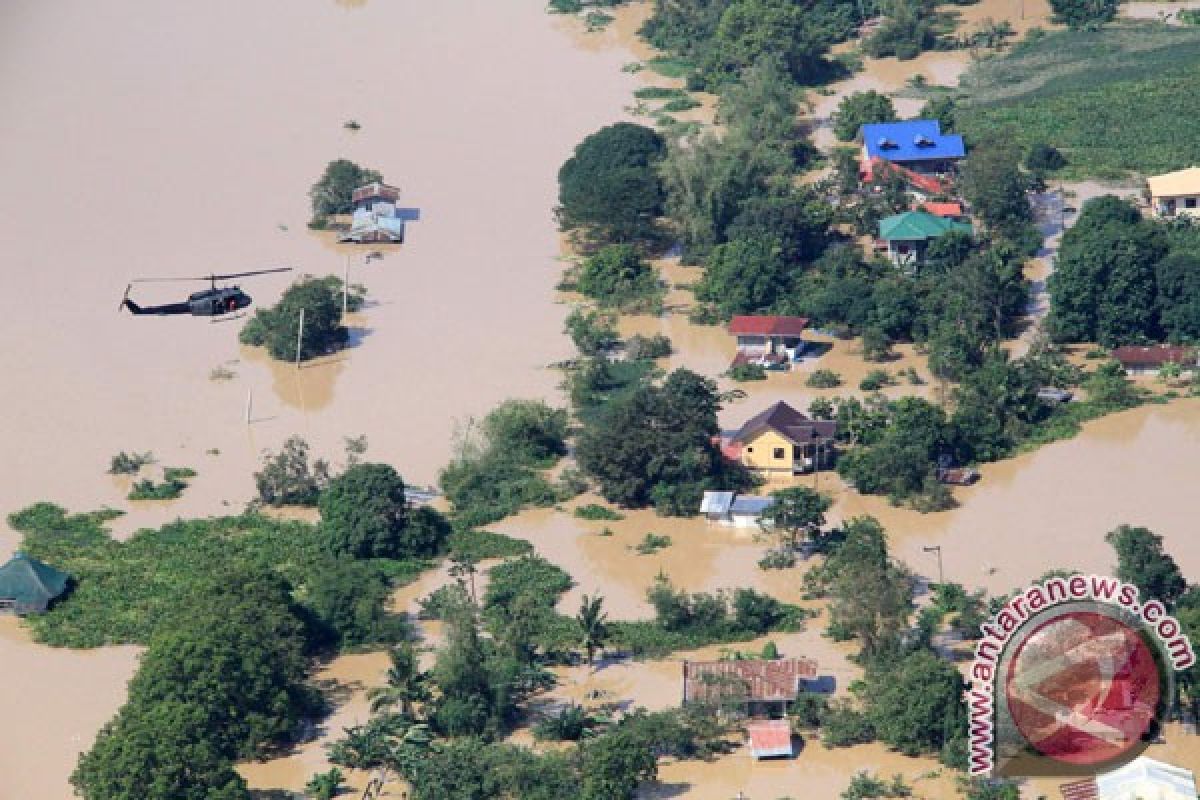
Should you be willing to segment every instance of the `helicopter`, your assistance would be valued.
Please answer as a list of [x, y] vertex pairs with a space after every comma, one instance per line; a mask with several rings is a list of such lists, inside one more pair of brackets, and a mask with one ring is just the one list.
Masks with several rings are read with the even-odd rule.
[[[277, 268], [222, 275], [215, 274], [196, 278], [152, 278], [134, 279], [128, 284], [118, 310], [127, 309], [134, 315], [166, 315], [189, 314], [196, 316], [219, 317], [249, 307], [252, 303], [252, 298], [237, 286], [216, 286], [217, 282], [242, 277], [290, 271], [291, 267]], [[165, 281], [210, 281], [210, 288], [190, 294], [186, 301], [154, 306], [140, 306], [128, 297], [134, 283]]]

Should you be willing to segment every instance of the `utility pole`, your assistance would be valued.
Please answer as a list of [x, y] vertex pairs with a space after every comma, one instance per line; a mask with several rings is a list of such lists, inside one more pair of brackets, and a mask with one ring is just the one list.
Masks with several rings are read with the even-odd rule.
[[296, 352], [296, 360], [295, 364], [297, 370], [300, 367], [302, 348], [302, 340], [304, 328], [305, 309], [301, 308], [300, 313]]
[[346, 254], [344, 265], [343, 286], [343, 298], [342, 313], [343, 317], [347, 314], [348, 306], [348, 285], [349, 287], [348, 277], [351, 258], [351, 254]]
[[250, 425], [252, 418], [252, 387], [249, 387], [248, 390], [245, 411], [245, 424]]
[[924, 552], [936, 552], [937, 554], [939, 579], [939, 585], [943, 585], [945, 583], [942, 559], [942, 549], [941, 545], [935, 545], [933, 546], [925, 546], [922, 548]]

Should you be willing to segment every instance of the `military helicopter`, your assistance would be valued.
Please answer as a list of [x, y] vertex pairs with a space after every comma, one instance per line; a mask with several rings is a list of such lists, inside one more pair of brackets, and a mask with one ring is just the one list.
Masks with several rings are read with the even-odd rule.
[[[127, 309], [134, 315], [166, 315], [189, 314], [196, 316], [220, 317], [248, 307], [252, 304], [252, 298], [236, 285], [217, 287], [217, 282], [242, 277], [290, 271], [292, 267], [286, 267], [222, 275], [212, 275], [195, 278], [151, 278], [135, 279], [128, 284], [118, 310]], [[140, 306], [128, 297], [134, 283], [166, 281], [210, 281], [210, 288], [190, 294], [186, 301], [155, 306]]]

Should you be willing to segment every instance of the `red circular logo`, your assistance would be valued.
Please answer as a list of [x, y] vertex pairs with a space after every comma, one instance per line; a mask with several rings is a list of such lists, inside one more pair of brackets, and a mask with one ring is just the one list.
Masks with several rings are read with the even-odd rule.
[[1010, 715], [1022, 736], [1039, 752], [1050, 758], [1076, 765], [1091, 765], [1109, 761], [1136, 747], [1154, 719], [1161, 693], [1160, 673], [1151, 650], [1136, 629], [1101, 612], [1068, 612], [1038, 625], [1018, 647], [1008, 667], [1005, 688]]

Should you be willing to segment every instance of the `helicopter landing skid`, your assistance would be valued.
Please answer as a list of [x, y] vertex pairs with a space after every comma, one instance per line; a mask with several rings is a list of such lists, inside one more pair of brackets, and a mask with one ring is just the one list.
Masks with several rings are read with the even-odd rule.
[[245, 312], [241, 312], [235, 314], [216, 317], [209, 320], [210, 324], [215, 324], [223, 322], [239, 320], [244, 318], [249, 315]]

